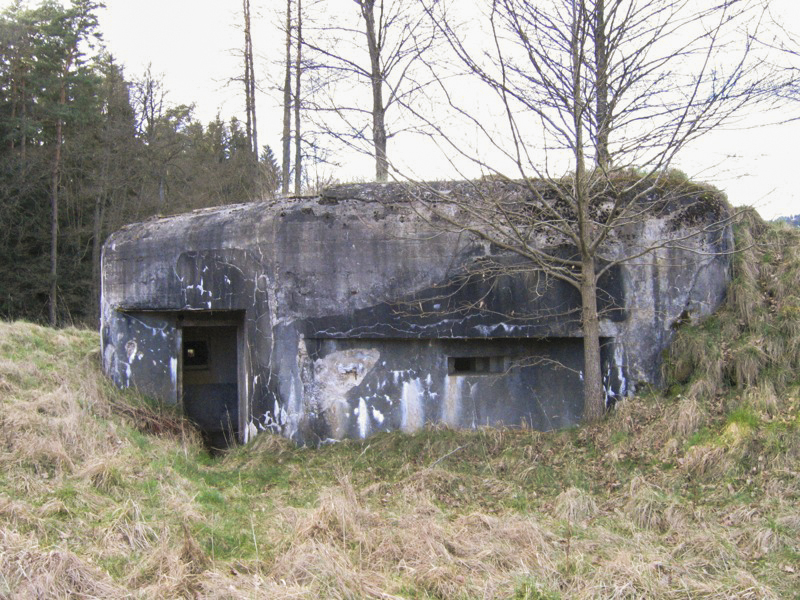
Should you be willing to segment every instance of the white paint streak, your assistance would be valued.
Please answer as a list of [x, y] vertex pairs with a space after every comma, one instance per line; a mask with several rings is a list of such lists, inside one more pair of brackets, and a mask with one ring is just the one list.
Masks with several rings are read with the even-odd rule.
[[279, 424], [283, 425], [287, 423], [288, 419], [288, 413], [285, 407], [281, 407], [279, 414]]
[[359, 434], [362, 439], [366, 438], [369, 433], [369, 415], [364, 397], [359, 399], [359, 405], [357, 414], [358, 418]]
[[464, 382], [465, 380], [463, 376], [450, 375], [446, 375], [444, 384], [445, 396], [442, 408], [442, 421], [453, 427], [458, 426], [461, 414], [461, 406]]
[[401, 426], [404, 431], [409, 432], [417, 431], [423, 427], [424, 423], [424, 410], [422, 392], [419, 378], [408, 381], [403, 382], [401, 402], [402, 410], [402, 422]]
[[133, 361], [137, 354], [137, 349], [138, 349], [136, 341], [130, 339], [125, 345], [125, 349], [128, 360], [129, 363]]
[[495, 325], [478, 325], [473, 327], [475, 328], [481, 336], [488, 337], [493, 335], [502, 330], [503, 333], [509, 334], [520, 328], [516, 325], [512, 325], [505, 323], [500, 323]]
[[621, 343], [616, 343], [615, 345], [614, 360], [616, 365], [618, 378], [620, 383], [619, 395], [623, 397], [627, 396], [628, 392], [627, 386], [627, 382], [624, 376], [624, 372], [623, 368], [624, 362], [624, 350]]

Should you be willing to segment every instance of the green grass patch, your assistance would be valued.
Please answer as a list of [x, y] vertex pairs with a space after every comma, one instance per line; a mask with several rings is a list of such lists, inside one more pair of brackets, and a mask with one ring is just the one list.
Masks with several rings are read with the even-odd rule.
[[728, 414], [727, 419], [728, 424], [734, 423], [754, 429], [760, 426], [761, 422], [760, 418], [751, 408], [744, 406], [735, 409]]

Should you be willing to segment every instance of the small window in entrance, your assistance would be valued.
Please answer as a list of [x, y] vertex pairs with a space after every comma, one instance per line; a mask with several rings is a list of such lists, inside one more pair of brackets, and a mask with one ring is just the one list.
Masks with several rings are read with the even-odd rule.
[[183, 364], [185, 368], [189, 368], [197, 370], [208, 368], [208, 364], [209, 354], [207, 341], [203, 340], [197, 340], [193, 341], [185, 341], [183, 351]]
[[506, 361], [504, 356], [463, 356], [461, 357], [448, 357], [448, 374], [453, 375], [474, 375], [502, 373], [506, 368]]

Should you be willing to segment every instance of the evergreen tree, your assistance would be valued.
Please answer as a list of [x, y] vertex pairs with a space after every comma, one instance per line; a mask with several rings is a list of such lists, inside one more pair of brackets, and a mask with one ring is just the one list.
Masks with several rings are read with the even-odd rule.
[[[88, 125], [96, 111], [96, 87], [98, 79], [81, 52], [96, 39], [95, 3], [86, 0], [74, 0], [67, 8], [50, 0], [35, 9], [27, 9], [19, 2], [3, 13], [0, 24], [3, 39], [0, 62], [3, 85], [0, 110], [3, 141], [0, 157], [4, 166], [1, 194], [2, 216], [19, 226], [3, 230], [4, 241], [0, 246], [7, 251], [15, 250], [3, 272], [5, 294], [0, 304], [4, 313], [12, 307], [20, 309], [28, 316], [41, 317], [43, 304], [47, 306], [48, 320], [54, 324], [71, 312], [57, 300], [61, 279], [59, 275], [59, 249], [63, 242], [61, 229], [70, 225], [67, 214], [61, 214], [65, 141], [79, 129]], [[48, 265], [42, 257], [49, 257]]]

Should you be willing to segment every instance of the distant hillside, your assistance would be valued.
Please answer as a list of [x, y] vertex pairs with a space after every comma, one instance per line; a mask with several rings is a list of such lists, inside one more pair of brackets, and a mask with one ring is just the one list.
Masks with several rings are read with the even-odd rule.
[[265, 434], [217, 459], [208, 456], [191, 427], [176, 413], [154, 407], [132, 393], [114, 390], [100, 373], [97, 333], [72, 329], [55, 331], [25, 323], [0, 324], [0, 598], [402, 598], [431, 599], [794, 598], [800, 589], [800, 289], [800, 232], [763, 223], [752, 213], [736, 228], [739, 247], [727, 306], [706, 322], [680, 328], [664, 369], [671, 389], [624, 401], [599, 425], [552, 433], [505, 429], [458, 431], [435, 427], [413, 435], [392, 433], [310, 449]]
[[796, 215], [792, 216], [785, 216], [779, 217], [774, 220], [777, 222], [783, 222], [787, 223], [796, 227], [800, 226], [800, 215]]

